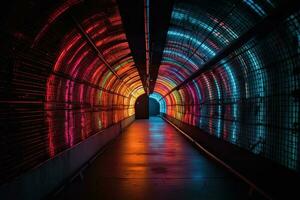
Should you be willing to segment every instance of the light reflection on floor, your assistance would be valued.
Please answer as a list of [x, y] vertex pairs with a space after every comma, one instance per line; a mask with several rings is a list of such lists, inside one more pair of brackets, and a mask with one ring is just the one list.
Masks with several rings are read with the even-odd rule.
[[94, 164], [85, 171], [83, 180], [78, 180], [73, 183], [57, 197], [60, 199], [155, 199], [247, 199], [248, 188], [214, 163], [203, 156], [182, 137], [175, 129], [158, 117], [153, 117], [148, 120], [136, 120], [117, 141], [103, 154], [97, 158]]

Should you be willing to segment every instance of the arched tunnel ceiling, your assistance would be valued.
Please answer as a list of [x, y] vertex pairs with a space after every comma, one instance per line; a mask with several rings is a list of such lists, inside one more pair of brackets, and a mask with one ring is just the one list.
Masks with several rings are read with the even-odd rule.
[[[159, 101], [162, 114], [200, 128], [209, 134], [277, 162], [293, 170], [299, 170], [300, 138], [295, 133], [299, 133], [299, 44], [300, 26], [299, 1], [269, 0], [182, 0], [168, 1], [150, 0], [150, 85], [151, 97]], [[3, 137], [15, 142], [28, 139], [29, 135], [36, 140], [35, 144], [44, 144], [46, 147], [24, 143], [24, 157], [30, 157], [32, 151], [41, 152], [29, 162], [25, 159], [19, 162], [17, 167], [31, 168], [47, 158], [55, 155], [105, 128], [126, 118], [134, 115], [134, 101], [145, 92], [145, 39], [143, 11], [144, 1], [106, 0], [73, 0], [55, 1], [51, 0], [37, 1], [12, 0], [5, 6], [1, 6], [1, 42], [0, 49], [2, 53], [1, 63], [9, 63], [3, 67], [0, 79], [2, 84], [0, 94], [5, 105], [3, 109], [8, 117], [3, 129], [15, 132], [21, 139], [5, 133]], [[31, 130], [33, 121], [43, 128]], [[12, 119], [10, 112], [22, 117]], [[26, 122], [24, 115], [34, 117]], [[7, 160], [17, 158], [9, 154]], [[36, 138], [36, 131], [43, 135]], [[6, 175], [13, 176], [13, 172]]]
[[[37, 35], [34, 40], [33, 45], [39, 45], [42, 40], [53, 41], [54, 37], [46, 31], [51, 28], [61, 29], [61, 24], [69, 25], [67, 32], [60, 43], [60, 49], [54, 68], [55, 77], [58, 74], [71, 77], [78, 80], [87, 82], [98, 88], [111, 93], [118, 94], [129, 99], [134, 98], [144, 93], [141, 80], [131, 52], [123, 26], [122, 21], [117, 4], [113, 1], [91, 1], [87, 2], [75, 1], [67, 1], [54, 11], [55, 14], [50, 15], [50, 19], [59, 18], [62, 22], [59, 24], [55, 24], [56, 19], [50, 21], [51, 24], [46, 24]], [[51, 25], [54, 27], [46, 27]], [[55, 78], [52, 79], [55, 83]]]
[[[176, 86], [187, 79], [203, 65], [247, 31], [275, 10], [281, 2], [265, 1], [258, 3], [251, 1], [215, 1], [211, 2], [191, 1], [167, 1], [162, 2], [153, 0], [150, 4], [151, 65], [150, 70], [150, 92], [153, 92], [157, 76], [162, 78], [157, 82], [174, 86], [161, 94], [163, 96]], [[110, 36], [111, 43], [102, 45], [100, 51], [106, 51], [106, 55], [116, 53], [116, 58], [109, 58], [109, 65], [118, 69], [125, 63], [134, 66], [137, 70], [144, 88], [146, 84], [145, 69], [145, 49], [143, 9], [144, 1], [129, 2], [121, 0], [115, 1], [111, 0], [99, 1], [68, 0], [61, 3], [54, 3], [47, 1], [40, 3], [33, 1], [27, 3], [21, 2], [21, 6], [13, 8], [13, 13], [17, 12], [26, 16], [23, 21], [18, 21], [17, 17], [11, 17], [12, 22], [4, 21], [9, 31], [11, 24], [15, 24], [13, 29], [23, 30], [27, 33], [11, 30], [15, 36], [32, 43], [32, 47], [41, 45], [57, 57], [57, 49], [64, 48], [60, 46], [62, 42], [61, 34], [65, 35], [74, 28], [74, 20], [70, 20], [74, 14], [79, 19], [79, 24], [94, 14], [98, 15], [101, 10], [100, 17], [93, 20], [97, 21], [101, 19], [105, 25], [110, 26], [108, 31], [104, 34], [116, 34], [114, 37]], [[114, 26], [109, 19], [112, 11], [111, 7], [115, 7], [120, 23]], [[95, 30], [99, 34], [101, 30], [95, 27], [104, 25], [95, 22], [89, 26], [94, 26]], [[100, 50], [100, 41], [105, 38], [94, 35], [99, 41], [94, 41]], [[30, 21], [34, 21], [31, 27], [22, 27]], [[133, 73], [132, 77], [138, 77], [132, 70], [127, 72]], [[121, 49], [118, 56], [116, 48]], [[109, 45], [116, 45], [110, 49], [109, 49]], [[121, 80], [117, 72], [117, 80]], [[70, 38], [64, 37], [63, 42]], [[156, 87], [155, 91], [162, 90]], [[82, 48], [79, 44], [76, 48]], [[125, 53], [127, 47], [127, 59]], [[125, 73], [120, 77], [126, 77]], [[79, 49], [77, 53], [82, 54]], [[166, 84], [166, 80], [171, 81]], [[83, 27], [87, 29], [92, 27]]]
[[[173, 6], [175, 0], [160, 1], [162, 0], [149, 0], [149, 13], [150, 45], [149, 49], [150, 53], [150, 76], [149, 78], [150, 82], [149, 86], [150, 92], [153, 92], [162, 56], [163, 51], [168, 29]], [[126, 0], [117, 0], [124, 25], [131, 50], [136, 64], [140, 73], [141, 78], [143, 82], [144, 86], [146, 86], [146, 79], [145, 42], [144, 6], [145, 0], [134, 0], [130, 1], [130, 3]]]
[[[167, 35], [167, 39], [163, 53], [159, 74], [160, 82], [165, 80], [168, 77], [167, 81], [171, 81], [174, 83], [168, 83], [177, 86], [172, 88], [171, 92], [179, 89], [184, 84], [190, 82], [202, 73], [208, 68], [216, 68], [214, 65], [221, 61], [220, 56], [225, 58], [225, 54], [234, 53], [235, 47], [247, 42], [251, 39], [256, 37], [256, 34], [265, 34], [270, 30], [259, 24], [265, 24], [272, 23], [276, 20], [280, 21], [278, 16], [286, 17], [292, 12], [289, 8], [293, 5], [280, 3], [280, 7], [276, 2], [266, 1], [259, 3], [255, 3], [252, 1], [218, 1], [206, 2], [202, 4], [197, 1], [177, 1], [173, 8], [170, 24]], [[163, 92], [162, 92], [158, 85], [155, 90], [165, 96], [171, 94], [169, 89]], [[268, 15], [267, 12], [274, 18], [266, 19]], [[270, 26], [274, 29], [275, 24]], [[289, 12], [286, 15], [285, 11]]]

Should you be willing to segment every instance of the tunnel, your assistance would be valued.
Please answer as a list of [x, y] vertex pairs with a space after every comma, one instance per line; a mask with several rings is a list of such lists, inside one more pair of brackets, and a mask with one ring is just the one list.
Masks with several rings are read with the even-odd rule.
[[135, 119], [149, 119], [150, 116], [158, 116], [160, 113], [160, 105], [158, 101], [154, 98], [153, 99], [152, 95], [148, 96], [145, 94], [138, 97], [135, 103], [135, 108], [134, 106], [135, 112]]
[[151, 97], [149, 99], [149, 116], [158, 116], [160, 113], [160, 106], [158, 101]]
[[300, 1], [284, 0], [92, 0], [26, 0], [10, 0], [1, 5], [0, 20], [0, 199], [211, 199], [300, 199], [300, 5]]
[[139, 96], [136, 101], [135, 104], [135, 119], [148, 119], [150, 115], [150, 103], [149, 98], [146, 94], [142, 94], [144, 95]]

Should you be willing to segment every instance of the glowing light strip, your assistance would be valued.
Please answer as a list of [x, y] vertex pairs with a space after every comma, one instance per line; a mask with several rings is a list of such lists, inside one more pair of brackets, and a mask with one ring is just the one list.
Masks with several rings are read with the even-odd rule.
[[198, 68], [197, 64], [192, 60], [188, 58], [188, 57], [181, 53], [176, 51], [166, 50], [164, 50], [163, 53], [165, 54], [174, 55], [178, 57], [184, 59], [182, 60], [187, 60], [188, 62], [192, 64], [193, 68], [196, 69]]
[[243, 0], [244, 4], [245, 3], [251, 8], [259, 15], [262, 16], [266, 16], [266, 14], [264, 10], [256, 3], [255, 4], [253, 0]]
[[[201, 27], [201, 28], [210, 32], [213, 30], [213, 27], [196, 18], [191, 15], [191, 13], [186, 14], [184, 10], [178, 9], [177, 9], [173, 11], [172, 18], [176, 19], [181, 21], [181, 20], [185, 19], [185, 22], [191, 23], [191, 25]], [[229, 35], [234, 39], [238, 38], [238, 35], [227, 26], [226, 26], [223, 22], [220, 27], [224, 29], [227, 34]], [[224, 44], [229, 44], [229, 40], [225, 37], [221, 33], [216, 30], [211, 34], [217, 38], [221, 39], [221, 42]], [[216, 22], [218, 22], [217, 20]]]
[[[179, 38], [183, 38], [193, 42], [196, 46], [200, 46], [201, 44], [201, 42], [194, 37], [190, 35], [182, 33], [183, 32], [175, 31], [168, 31], [168, 35], [173, 36], [175, 36]], [[206, 54], [210, 56], [208, 57], [212, 57], [216, 55], [216, 54], [213, 50], [203, 43], [201, 47], [201, 49], [203, 49]]]
[[166, 103], [164, 99], [160, 99], [162, 98], [162, 95], [158, 94], [160, 93], [155, 92], [151, 94], [150, 93], [149, 97], [154, 99], [159, 102], [160, 106], [160, 112], [162, 113], [166, 113]]
[[144, 17], [145, 35], [145, 39], [146, 57], [146, 93], [149, 94], [149, 76], [150, 58], [150, 54], [149, 50], [150, 46], [150, 42], [149, 25], [149, 0], [144, 0]]
[[222, 96], [221, 97], [221, 92], [218, 81], [216, 77], [213, 72], [209, 73], [212, 75], [217, 91], [217, 97], [218, 103], [216, 104], [218, 104], [217, 108], [218, 112], [217, 127], [216, 133], [217, 131], [217, 137], [221, 138], [221, 130], [222, 114], [222, 109], [219, 101], [221, 100]]

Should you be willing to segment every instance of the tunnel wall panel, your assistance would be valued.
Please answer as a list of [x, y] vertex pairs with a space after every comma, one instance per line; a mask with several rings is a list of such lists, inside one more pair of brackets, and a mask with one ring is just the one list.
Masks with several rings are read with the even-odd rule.
[[[162, 118], [176, 128], [180, 130], [189, 137], [188, 141], [206, 155], [217, 163], [226, 168], [230, 166], [229, 170], [235, 175], [239, 177], [243, 176], [243, 180], [247, 179], [248, 183], [250, 182], [275, 199], [285, 199], [287, 194], [291, 195], [295, 198], [299, 196], [298, 190], [298, 186], [300, 183], [299, 176], [296, 171], [289, 170], [285, 167], [271, 160], [252, 153], [244, 149], [220, 139], [212, 135], [208, 134], [198, 127], [190, 125], [190, 124], [161, 113]], [[211, 156], [212, 155], [222, 161], [220, 162]], [[195, 143], [199, 144], [204, 150], [200, 148]], [[227, 167], [222, 164], [225, 163]], [[234, 173], [231, 169], [235, 171]]]
[[[44, 2], [34, 1], [34, 6], [41, 6], [40, 14], [41, 18], [33, 17], [36, 13], [26, 7], [27, 3], [20, 5], [16, 3], [16, 10], [22, 9], [24, 20], [33, 26], [26, 26], [29, 29], [1, 31], [0, 36], [1, 45], [0, 50], [1, 73], [0, 78], [0, 128], [1, 132], [0, 159], [0, 181], [1, 185], [65, 151], [109, 127], [119, 123], [126, 118], [134, 116], [134, 105], [136, 98], [144, 92], [140, 78], [129, 48], [119, 11], [115, 1], [87, 1], [83, 6], [82, 1], [69, 0], [55, 3], [50, 1]], [[9, 15], [6, 21], [13, 20], [13, 26], [19, 23], [22, 28], [24, 23]], [[127, 126], [129, 122], [122, 122], [123, 126]]]
[[57, 155], [53, 158], [48, 160], [19, 177], [10, 182], [0, 186], [0, 196], [4, 199], [25, 199], [31, 200], [43, 198], [58, 189], [63, 184], [83, 167], [88, 165], [88, 163], [97, 153], [102, 148], [119, 135], [123, 129], [130, 125], [135, 120], [134, 116], [125, 119], [118, 123], [107, 128], [79, 143], [67, 150]]
[[122, 130], [126, 129], [135, 119], [135, 115], [133, 115], [121, 121], [121, 126]]
[[[260, 37], [251, 39], [217, 63], [204, 70], [199, 76], [176, 90], [171, 90], [202, 67], [208, 61], [224, 49], [232, 42], [265, 18], [276, 9], [277, 1], [269, 1], [265, 6], [257, 2], [244, 1], [239, 4], [231, 5], [232, 1], [219, 2], [223, 7], [214, 6], [215, 2], [207, 3], [205, 9], [199, 7], [191, 2], [178, 1], [174, 7], [166, 44], [156, 85], [155, 91], [160, 97], [156, 99], [166, 104], [165, 114], [183, 122], [199, 128], [208, 134], [245, 149], [260, 156], [277, 162], [290, 169], [300, 172], [299, 150], [300, 144], [299, 113], [300, 109], [299, 98], [299, 50], [300, 16], [299, 11], [293, 13], [282, 21], [274, 30]], [[208, 13], [201, 13], [203, 9]]]

